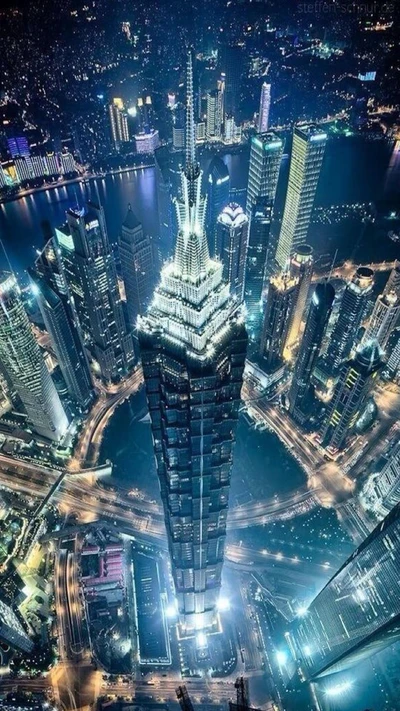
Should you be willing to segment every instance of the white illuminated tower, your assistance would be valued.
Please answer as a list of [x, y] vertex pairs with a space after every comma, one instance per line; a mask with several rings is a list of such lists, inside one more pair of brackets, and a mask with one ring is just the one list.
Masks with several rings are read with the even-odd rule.
[[269, 123], [269, 117], [271, 101], [271, 85], [266, 82], [263, 82], [261, 90], [260, 103], [259, 113], [258, 120], [258, 132], [261, 133], [268, 131]]
[[180, 633], [190, 636], [201, 630], [211, 631], [217, 628], [217, 606], [220, 590], [225, 541], [232, 460], [247, 342], [247, 337], [240, 302], [230, 295], [229, 285], [223, 281], [223, 264], [210, 258], [204, 226], [206, 200], [201, 195], [201, 171], [195, 155], [195, 128], [193, 114], [192, 60], [189, 54], [187, 70], [186, 161], [182, 176], [182, 201], [177, 201], [178, 232], [174, 259], [163, 267], [160, 282], [146, 316], [138, 318], [138, 333], [159, 478], [180, 621]]
[[34, 337], [28, 317], [23, 305], [19, 288], [15, 278], [11, 273], [2, 273], [0, 277], [0, 358], [3, 368], [21, 400], [27, 414], [29, 423], [35, 432], [49, 439], [57, 441], [65, 434], [68, 426], [68, 421], [59, 397], [39, 347]]

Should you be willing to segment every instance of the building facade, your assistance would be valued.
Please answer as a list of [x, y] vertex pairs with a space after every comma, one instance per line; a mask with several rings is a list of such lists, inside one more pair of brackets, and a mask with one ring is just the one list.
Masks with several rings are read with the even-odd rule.
[[298, 292], [299, 282], [298, 278], [291, 277], [287, 271], [286, 273], [272, 277], [269, 284], [268, 295], [266, 303], [260, 348], [260, 355], [263, 359], [263, 367], [268, 372], [272, 372], [282, 365], [283, 354], [291, 318], [292, 312], [296, 302]]
[[102, 378], [107, 381], [116, 380], [127, 374], [135, 362], [135, 356], [132, 337], [125, 320], [119, 288], [114, 255], [109, 243], [103, 209], [91, 201], [85, 207], [67, 210], [67, 223], [64, 227], [56, 229], [56, 241], [60, 250], [65, 275], [69, 290], [73, 298], [85, 341], [97, 362]]
[[377, 341], [370, 341], [363, 345], [359, 346], [353, 359], [343, 364], [339, 378], [335, 388], [333, 396], [328, 409], [326, 421], [321, 433], [322, 445], [337, 451], [343, 449], [348, 439], [354, 432], [357, 423], [378, 372], [382, 365], [382, 352]]
[[262, 200], [253, 206], [250, 218], [245, 281], [245, 301], [247, 309], [247, 321], [250, 340], [256, 341], [260, 335], [264, 302], [263, 294], [269, 274], [267, 269], [268, 257], [270, 253], [270, 244], [272, 213], [273, 207], [269, 201], [266, 203]]
[[251, 141], [247, 195], [246, 209], [246, 213], [250, 220], [253, 207], [257, 203], [263, 202], [266, 205], [273, 207], [275, 199], [281, 161], [283, 150], [283, 142], [274, 132], [269, 132], [264, 134], [253, 136]]
[[333, 286], [328, 282], [317, 284], [312, 297], [302, 340], [296, 362], [289, 394], [289, 412], [298, 422], [303, 422], [307, 417], [312, 399], [311, 377], [319, 355], [323, 339], [332, 309], [335, 293]]
[[229, 203], [222, 211], [217, 219], [216, 256], [222, 261], [223, 267], [223, 279], [229, 283], [231, 293], [241, 302], [243, 301], [246, 260], [248, 237], [248, 219], [241, 206], [236, 203]]
[[205, 183], [205, 188], [207, 197], [206, 218], [206, 231], [208, 239], [209, 251], [212, 256], [216, 256], [216, 239], [217, 221], [218, 217], [229, 202], [230, 180], [229, 171], [226, 165], [219, 156], [215, 156], [211, 161], [207, 173], [207, 177]]
[[363, 344], [372, 339], [376, 339], [382, 349], [384, 349], [392, 332], [398, 323], [400, 314], [400, 299], [394, 290], [378, 296], [371, 316], [370, 321], [363, 338]]
[[50, 440], [57, 441], [65, 434], [68, 427], [68, 420], [38, 344], [33, 334], [30, 323], [21, 298], [21, 294], [15, 278], [11, 273], [2, 273], [0, 280], [0, 358], [3, 368], [21, 400], [28, 417], [28, 422], [36, 433]]
[[136, 217], [129, 205], [127, 214], [121, 228], [118, 242], [122, 276], [124, 281], [128, 318], [131, 328], [135, 328], [138, 314], [144, 314], [150, 302], [155, 287], [155, 269], [153, 249], [150, 237], [144, 234], [142, 225]]
[[183, 200], [177, 202], [178, 234], [174, 259], [165, 265], [148, 314], [139, 320], [138, 331], [162, 499], [177, 600], [181, 634], [191, 635], [200, 630], [213, 630], [217, 622], [217, 605], [221, 582], [232, 459], [247, 341], [244, 321], [239, 302], [230, 297], [228, 284], [222, 280], [222, 263], [210, 259], [204, 230], [205, 202], [201, 195], [201, 172], [195, 156], [195, 133], [193, 111], [192, 61], [189, 54], [187, 76], [187, 114], [186, 161], [182, 179]]
[[108, 105], [111, 134], [112, 139], [115, 150], [119, 151], [123, 143], [129, 142], [129, 137], [128, 120], [122, 99], [118, 98], [114, 98], [112, 102]]
[[271, 101], [271, 84], [264, 81], [261, 88], [260, 103], [257, 128], [259, 133], [264, 133], [268, 131], [269, 125], [269, 120]]
[[296, 301], [293, 309], [288, 331], [288, 335], [285, 347], [290, 354], [294, 347], [298, 341], [302, 322], [310, 289], [313, 270], [313, 249], [308, 245], [300, 245], [290, 261], [290, 274], [299, 282]]
[[303, 674], [306, 678], [312, 680], [347, 670], [400, 639], [400, 503], [388, 515], [372, 532], [337, 572], [309, 606], [306, 613], [292, 624], [290, 638]]
[[292, 152], [290, 165], [288, 186], [281, 228], [276, 253], [276, 262], [282, 270], [299, 245], [307, 242], [307, 237], [314, 200], [320, 174], [327, 138], [327, 134], [321, 129], [314, 125], [295, 126], [293, 137]]

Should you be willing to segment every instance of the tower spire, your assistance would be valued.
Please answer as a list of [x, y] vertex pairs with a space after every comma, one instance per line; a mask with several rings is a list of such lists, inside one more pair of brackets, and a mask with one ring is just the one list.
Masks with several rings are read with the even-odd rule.
[[200, 167], [196, 160], [195, 141], [194, 106], [193, 83], [193, 72], [192, 51], [189, 50], [187, 56], [187, 75], [186, 98], [186, 134], [185, 138], [186, 148], [186, 154], [185, 175], [188, 181], [189, 205], [192, 206], [195, 200], [195, 182], [200, 173]]

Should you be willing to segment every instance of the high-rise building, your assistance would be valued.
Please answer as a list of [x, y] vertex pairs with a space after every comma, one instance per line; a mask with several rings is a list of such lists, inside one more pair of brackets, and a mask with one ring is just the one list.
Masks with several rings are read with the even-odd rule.
[[98, 364], [102, 377], [107, 381], [117, 379], [126, 374], [134, 363], [135, 359], [132, 336], [127, 327], [119, 291], [115, 260], [109, 241], [102, 207], [92, 202], [88, 202], [86, 207], [70, 209], [66, 212], [67, 224], [55, 230], [57, 244], [60, 248], [65, 277], [76, 308], [84, 337]]
[[123, 102], [121, 98], [114, 98], [109, 105], [109, 115], [112, 139], [115, 150], [119, 151], [123, 143], [129, 142], [129, 138], [128, 119], [125, 111]]
[[66, 433], [68, 421], [59, 397], [37, 342], [34, 337], [28, 317], [23, 305], [19, 288], [13, 274], [3, 273], [0, 278], [0, 358], [2, 366], [20, 398], [28, 417], [28, 421], [36, 433], [56, 442]]
[[208, 239], [209, 252], [212, 256], [216, 256], [216, 239], [217, 219], [223, 209], [229, 202], [230, 180], [229, 172], [227, 166], [219, 156], [215, 156], [211, 161], [208, 169], [205, 183], [205, 187], [207, 196], [206, 217], [206, 232]]
[[396, 326], [398, 322], [400, 314], [400, 296], [396, 295], [395, 290], [378, 296], [371, 316], [369, 324], [363, 337], [363, 344], [375, 338], [382, 349], [384, 349], [393, 330]]
[[264, 133], [268, 131], [269, 125], [269, 119], [271, 100], [271, 84], [264, 81], [261, 88], [260, 103], [258, 119], [258, 133]]
[[8, 645], [14, 650], [25, 653], [32, 651], [34, 645], [28, 636], [16, 614], [12, 608], [1, 600], [0, 601], [0, 639], [4, 644]]
[[154, 258], [152, 244], [149, 236], [144, 234], [142, 225], [137, 218], [129, 205], [128, 211], [122, 226], [118, 244], [121, 264], [121, 272], [124, 281], [129, 322], [131, 327], [135, 328], [138, 315], [144, 314], [149, 304], [154, 290], [155, 272]]
[[45, 235], [46, 242], [45, 246], [37, 258], [35, 264], [35, 270], [29, 270], [36, 288], [38, 302], [46, 328], [49, 334], [69, 394], [81, 407], [86, 408], [94, 396], [93, 381], [81, 331], [81, 328], [73, 299], [68, 288], [61, 257], [56, 247], [50, 224], [48, 230]]
[[307, 237], [314, 200], [322, 164], [327, 138], [327, 134], [321, 129], [314, 125], [295, 126], [293, 137], [292, 152], [290, 165], [288, 186], [281, 228], [276, 253], [276, 260], [279, 267], [283, 269], [291, 256], [300, 244], [307, 242]]
[[185, 147], [185, 109], [183, 104], [180, 103], [175, 105], [173, 112], [173, 124], [172, 129], [173, 149], [179, 151], [183, 151]]
[[282, 365], [282, 358], [291, 318], [291, 315], [296, 302], [299, 284], [299, 280], [287, 272], [272, 277], [269, 284], [268, 295], [266, 303], [260, 349], [260, 355], [264, 358], [263, 365], [264, 369], [268, 372], [272, 372]]
[[248, 219], [241, 206], [236, 203], [229, 203], [222, 211], [217, 220], [216, 245], [216, 256], [222, 261], [223, 267], [223, 279], [229, 283], [231, 294], [236, 296], [241, 303], [244, 296], [244, 284], [246, 260], [248, 236]]
[[161, 146], [155, 152], [155, 169], [157, 193], [157, 198], [159, 222], [159, 250], [161, 259], [163, 260], [171, 256], [173, 252], [173, 242], [176, 231], [176, 213], [172, 198], [176, 195], [176, 171], [174, 168], [174, 157], [169, 150], [167, 146]]
[[267, 277], [267, 263], [270, 245], [270, 234], [272, 215], [272, 203], [266, 204], [262, 200], [253, 206], [250, 217], [249, 236], [246, 265], [245, 286], [245, 301], [247, 309], [247, 320], [249, 336], [253, 341], [257, 340], [261, 327], [263, 308], [263, 292]]
[[308, 245], [300, 245], [290, 261], [290, 272], [292, 276], [298, 280], [299, 284], [297, 294], [296, 302], [293, 309], [288, 330], [288, 336], [286, 342], [285, 347], [290, 353], [298, 340], [302, 321], [306, 306], [308, 294], [310, 289], [311, 281], [313, 270], [313, 249]]
[[290, 637], [294, 652], [304, 676], [311, 680], [347, 670], [398, 640], [400, 636], [400, 503], [388, 515], [353, 553], [325, 586], [309, 606], [306, 613], [293, 622]]
[[317, 284], [312, 297], [302, 340], [293, 374], [291, 386], [289, 393], [289, 411], [295, 419], [301, 422], [306, 419], [312, 399], [311, 377], [321, 348], [322, 342], [331, 312], [335, 293], [333, 286], [328, 282]]
[[276, 192], [283, 149], [283, 142], [273, 131], [252, 137], [251, 142], [246, 209], [247, 214], [250, 220], [252, 210], [255, 204], [263, 201], [265, 205], [269, 205], [273, 206], [275, 199]]
[[338, 318], [332, 332], [327, 351], [322, 360], [320, 367], [327, 378], [336, 379], [343, 363], [349, 356], [354, 345], [372, 293], [374, 282], [374, 274], [371, 269], [364, 267], [359, 267], [352, 278], [345, 287], [341, 301]]
[[187, 80], [186, 162], [182, 177], [182, 201], [177, 201], [178, 233], [174, 259], [162, 268], [160, 285], [156, 289], [147, 316], [138, 319], [138, 332], [160, 484], [181, 629], [182, 634], [196, 634], [196, 630], [213, 629], [216, 623], [223, 561], [232, 459], [247, 341], [243, 317], [239, 301], [230, 297], [228, 284], [223, 281], [221, 262], [210, 259], [204, 230], [205, 200], [201, 196], [201, 172], [195, 156], [195, 133], [193, 105], [192, 61], [189, 54]]
[[221, 140], [221, 135], [223, 107], [222, 101], [223, 97], [222, 92], [216, 89], [207, 93], [207, 107], [206, 132], [207, 140]]
[[382, 364], [382, 352], [377, 341], [369, 341], [363, 345], [359, 346], [353, 359], [342, 365], [341, 372], [328, 408], [326, 420], [321, 432], [321, 438], [323, 446], [336, 450], [343, 449], [349, 437], [354, 433], [357, 422], [362, 414], [363, 408], [370, 393], [374, 381]]
[[139, 154], [149, 154], [154, 153], [156, 149], [160, 146], [159, 134], [157, 130], [151, 129], [146, 133], [140, 133], [135, 135], [136, 152]]
[[400, 300], [400, 262], [396, 260], [396, 263], [390, 274], [384, 290], [383, 295], [384, 296], [393, 291], [394, 291]]
[[392, 380], [396, 382], [398, 381], [400, 374], [400, 328], [396, 328], [392, 334], [391, 341], [393, 338], [393, 345], [382, 375], [387, 380]]

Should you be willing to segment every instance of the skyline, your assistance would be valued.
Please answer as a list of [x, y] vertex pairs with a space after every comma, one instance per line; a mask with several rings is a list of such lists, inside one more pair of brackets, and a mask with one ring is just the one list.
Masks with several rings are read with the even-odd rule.
[[397, 711], [400, 658], [396, 612], [399, 593], [400, 409], [400, 107], [398, 103], [398, 7], [368, 8], [356, 13], [350, 2], [345, 16], [302, 6], [200, 0], [188, 5], [156, 0], [156, 4], [68, 0], [60, 6], [5, 0], [0, 31], [4, 46], [0, 87], [0, 230], [2, 275], [0, 289], [0, 608], [0, 707], [25, 711], [123, 711], [133, 704], [140, 711], [238, 711]]

